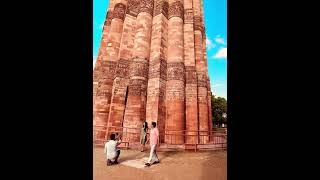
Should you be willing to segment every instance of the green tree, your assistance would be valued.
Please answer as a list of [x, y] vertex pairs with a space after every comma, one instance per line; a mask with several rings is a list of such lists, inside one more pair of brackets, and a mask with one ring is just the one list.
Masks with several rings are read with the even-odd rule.
[[226, 124], [227, 122], [227, 100], [225, 98], [221, 97], [215, 97], [213, 94], [211, 99], [212, 115], [212, 120], [214, 125], [219, 125], [220, 127], [222, 123]]

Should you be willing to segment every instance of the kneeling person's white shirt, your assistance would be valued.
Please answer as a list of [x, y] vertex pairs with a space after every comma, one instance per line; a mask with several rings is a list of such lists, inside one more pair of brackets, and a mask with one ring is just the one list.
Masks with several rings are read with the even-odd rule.
[[121, 141], [109, 140], [111, 141], [109, 141], [105, 144], [105, 148], [104, 149], [107, 156], [107, 159], [113, 160], [115, 159], [117, 150], [118, 150], [117, 145], [121, 143]]

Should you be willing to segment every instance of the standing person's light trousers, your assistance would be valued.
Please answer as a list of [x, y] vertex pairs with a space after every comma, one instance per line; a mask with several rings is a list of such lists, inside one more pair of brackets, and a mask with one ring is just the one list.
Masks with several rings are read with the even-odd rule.
[[148, 161], [148, 163], [159, 161], [159, 160], [156, 153], [156, 145], [152, 145], [151, 147], [150, 154]]

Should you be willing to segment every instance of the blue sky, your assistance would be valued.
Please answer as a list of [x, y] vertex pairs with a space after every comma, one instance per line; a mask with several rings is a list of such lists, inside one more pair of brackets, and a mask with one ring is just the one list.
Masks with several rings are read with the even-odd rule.
[[[204, 16], [206, 29], [207, 39], [207, 48], [208, 68], [209, 74], [211, 81], [211, 88], [214, 94], [218, 96], [227, 98], [227, 0], [203, 0], [204, 4]], [[102, 32], [103, 25], [105, 20], [106, 14], [108, 7], [109, 0], [93, 0], [93, 63], [95, 63], [99, 48]]]

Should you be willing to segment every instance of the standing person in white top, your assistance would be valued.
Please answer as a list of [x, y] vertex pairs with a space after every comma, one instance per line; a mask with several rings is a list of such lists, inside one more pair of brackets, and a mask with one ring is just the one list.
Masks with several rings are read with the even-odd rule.
[[114, 164], [118, 164], [118, 159], [120, 155], [120, 150], [116, 147], [121, 144], [121, 140], [114, 140], [116, 139], [115, 134], [111, 134], [110, 137], [111, 140], [106, 143], [105, 145], [104, 152], [106, 153], [107, 159], [107, 166], [113, 165]]
[[159, 131], [157, 127], [156, 126], [156, 122], [152, 122], [151, 130], [150, 132], [150, 136], [148, 140], [149, 142], [150, 140], [150, 155], [147, 163], [144, 164], [147, 166], [151, 166], [149, 165], [153, 164], [159, 163], [159, 161], [156, 151], [156, 147], [158, 143], [159, 139]]

